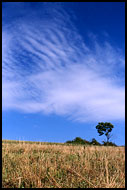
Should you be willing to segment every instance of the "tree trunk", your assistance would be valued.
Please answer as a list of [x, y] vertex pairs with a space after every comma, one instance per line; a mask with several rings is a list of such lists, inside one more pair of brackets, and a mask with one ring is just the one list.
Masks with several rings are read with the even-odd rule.
[[107, 134], [107, 144], [109, 142], [110, 136], [111, 135]]

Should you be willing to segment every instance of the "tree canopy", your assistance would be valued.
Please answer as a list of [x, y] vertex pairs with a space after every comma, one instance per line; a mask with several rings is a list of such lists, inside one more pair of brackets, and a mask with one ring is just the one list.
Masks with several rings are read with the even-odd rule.
[[103, 123], [104, 122], [99, 122], [97, 126], [96, 125], [97, 132], [98, 130], [99, 136], [100, 136], [104, 134], [105, 134], [106, 138], [107, 138], [107, 142], [109, 142], [110, 136], [111, 138], [110, 133], [114, 127], [111, 123], [107, 122]]

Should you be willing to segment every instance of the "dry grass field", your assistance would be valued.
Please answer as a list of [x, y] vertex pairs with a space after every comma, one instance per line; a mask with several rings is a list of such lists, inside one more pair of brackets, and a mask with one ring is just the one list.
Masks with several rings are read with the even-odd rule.
[[3, 140], [2, 145], [2, 188], [125, 188], [125, 147], [115, 147], [93, 146], [73, 145], [46, 143], [33, 143], [25, 142], [7, 141]]

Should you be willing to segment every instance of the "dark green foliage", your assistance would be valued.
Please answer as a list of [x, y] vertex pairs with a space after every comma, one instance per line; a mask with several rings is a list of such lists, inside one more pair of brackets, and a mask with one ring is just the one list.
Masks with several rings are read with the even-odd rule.
[[94, 137], [91, 142], [90, 141], [91, 145], [96, 145], [101, 146], [101, 145]]
[[90, 142], [86, 140], [84, 140], [84, 144], [89, 145], [90, 145]]
[[[66, 143], [75, 144], [89, 145], [91, 145], [91, 142], [90, 142], [79, 137], [76, 137], [74, 140], [70, 141], [66, 141]], [[97, 141], [96, 140], [96, 142], [97, 142]]]
[[85, 140], [81, 139], [83, 138], [77, 137], [73, 140], [73, 143], [80, 144], [86, 144], [87, 140], [85, 143]]
[[89, 141], [86, 141], [79, 137], [76, 137], [75, 139], [71, 141], [67, 141], [66, 143], [79, 144], [84, 144]]
[[103, 123], [104, 122], [99, 122], [97, 126], [96, 125], [97, 132], [98, 130], [99, 136], [100, 136], [104, 134], [105, 134], [106, 138], [107, 138], [107, 142], [109, 142], [110, 137], [110, 133], [114, 127], [111, 123], [107, 122]]
[[117, 146], [115, 143], [111, 142], [107, 142], [103, 141], [103, 146]]
[[72, 141], [66, 141], [66, 143], [72, 143]]
[[85, 140], [79, 137], [76, 137], [74, 140], [70, 141], [66, 141], [66, 143], [71, 144], [77, 145], [75, 144], [79, 145], [77, 144], [82, 145], [88, 145], [103, 146], [118, 146], [116, 144], [111, 142], [107, 142], [103, 141], [103, 144], [100, 143], [94, 138], [90, 141]]
[[90, 144], [90, 142], [79, 137], [76, 137], [74, 140], [70, 141], [66, 141], [66, 143], [77, 144]]

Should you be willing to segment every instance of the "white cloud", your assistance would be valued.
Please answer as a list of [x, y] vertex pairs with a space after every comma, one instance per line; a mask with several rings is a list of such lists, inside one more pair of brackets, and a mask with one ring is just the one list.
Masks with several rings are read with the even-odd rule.
[[[3, 61], [2, 88], [2, 96], [3, 110], [10, 109], [14, 109], [29, 113], [33, 113], [42, 112], [42, 114], [49, 114], [54, 113], [58, 115], [63, 115], [71, 119], [82, 122], [89, 121], [96, 121], [117, 120], [125, 118], [125, 90], [124, 85], [121, 85], [121, 78], [124, 80], [124, 76], [118, 78], [117, 74], [118, 71], [124, 72], [124, 59], [118, 51], [107, 42], [101, 45], [95, 40], [92, 48], [87, 46], [71, 22], [69, 18], [66, 24], [65, 18], [56, 10], [55, 12], [56, 16], [54, 19], [50, 19], [48, 23], [45, 19], [40, 20], [35, 18], [33, 24], [28, 25], [28, 20], [22, 22], [20, 28], [15, 29], [11, 34], [6, 30], [2, 31], [3, 33], [2, 37], [3, 41], [2, 47], [3, 53], [2, 57]], [[34, 22], [38, 23], [38, 28], [34, 28]], [[8, 35], [8, 43], [5, 42]], [[71, 27], [67, 24], [71, 23]]]

